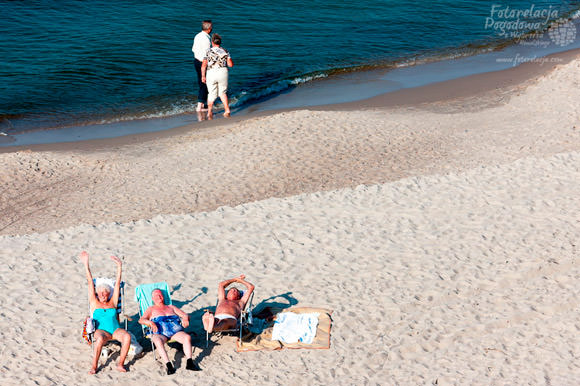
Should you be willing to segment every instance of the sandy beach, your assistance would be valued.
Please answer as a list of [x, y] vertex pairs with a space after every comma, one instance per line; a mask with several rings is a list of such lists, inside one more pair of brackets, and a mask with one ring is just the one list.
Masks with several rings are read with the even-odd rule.
[[[537, 384], [568, 385], [580, 380], [580, 341], [577, 245], [580, 234], [580, 56], [576, 53], [560, 64], [545, 67], [517, 83], [416, 103], [392, 107], [375, 99], [353, 105], [289, 111], [180, 129], [167, 135], [59, 146], [40, 146], [0, 154], [0, 244], [2, 299], [0, 370], [4, 384], [141, 384], [144, 378], [155, 384], [242, 384]], [[87, 313], [86, 284], [78, 252], [89, 250], [95, 276], [114, 275], [108, 254], [123, 256], [130, 330], [140, 337], [133, 291], [138, 284], [164, 280], [174, 289], [172, 297], [192, 318], [193, 355], [204, 371], [197, 373], [186, 372], [179, 349], [170, 349], [170, 358], [177, 357], [177, 375], [166, 377], [150, 352], [129, 362], [129, 373], [120, 375], [109, 360], [95, 377], [87, 374], [91, 352], [80, 336], [82, 321]], [[279, 304], [322, 307], [334, 310], [330, 349], [236, 353], [234, 338], [228, 336], [206, 349], [200, 318], [205, 308], [215, 305], [218, 281], [244, 273], [256, 286], [255, 305]]]

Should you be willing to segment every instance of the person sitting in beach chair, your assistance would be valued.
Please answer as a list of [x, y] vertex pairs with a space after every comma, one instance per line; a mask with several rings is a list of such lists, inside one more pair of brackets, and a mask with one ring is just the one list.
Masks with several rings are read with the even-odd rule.
[[[153, 305], [149, 306], [143, 313], [138, 322], [142, 325], [147, 326], [150, 330], [152, 334], [150, 338], [156, 347], [159, 354], [166, 365], [167, 375], [175, 374], [175, 369], [168, 357], [165, 347], [165, 343], [172, 339], [182, 344], [184, 353], [187, 360], [186, 369], [196, 371], [201, 370], [197, 364], [192, 360], [192, 351], [191, 336], [183, 330], [189, 326], [189, 315], [177, 307], [171, 304], [165, 305], [165, 297], [161, 288], [155, 288], [151, 293], [151, 298]], [[141, 306], [141, 299], [138, 300]], [[142, 296], [138, 295], [139, 299]]]
[[[238, 325], [238, 321], [241, 315], [253, 293], [255, 286], [245, 280], [245, 274], [238, 277], [220, 282], [218, 286], [218, 301], [214, 315], [207, 311], [202, 317], [203, 325], [208, 335], [214, 331], [223, 331], [235, 329]], [[229, 289], [226, 294], [226, 288], [232, 283], [239, 283], [245, 286], [247, 290], [242, 294], [236, 287]]]
[[130, 334], [120, 326], [117, 314], [117, 308], [119, 300], [121, 278], [122, 272], [122, 262], [117, 256], [110, 256], [117, 266], [117, 274], [114, 288], [111, 295], [111, 288], [107, 285], [98, 285], [96, 289], [90, 269], [89, 264], [89, 254], [84, 250], [79, 256], [84, 265], [88, 284], [88, 293], [90, 308], [93, 312], [92, 317], [96, 324], [96, 328], [93, 339], [94, 343], [94, 350], [91, 368], [88, 374], [95, 374], [97, 371], [98, 363], [104, 344], [111, 339], [118, 340], [121, 344], [121, 350], [117, 367], [117, 371], [126, 372], [124, 365], [130, 346], [131, 340]]

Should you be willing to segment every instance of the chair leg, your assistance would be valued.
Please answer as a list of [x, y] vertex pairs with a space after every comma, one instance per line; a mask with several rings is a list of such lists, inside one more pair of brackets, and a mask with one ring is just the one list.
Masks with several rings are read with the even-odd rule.
[[157, 360], [156, 357], [156, 353], [155, 346], [152, 339], [150, 339], [150, 341], [154, 357], [155, 362]]

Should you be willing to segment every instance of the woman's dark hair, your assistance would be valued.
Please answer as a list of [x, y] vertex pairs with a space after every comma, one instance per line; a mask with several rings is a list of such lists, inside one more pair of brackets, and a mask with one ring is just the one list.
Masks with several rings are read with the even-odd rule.
[[212, 43], [216, 44], [217, 45], [221, 45], [221, 36], [219, 34], [215, 33], [212, 37]]

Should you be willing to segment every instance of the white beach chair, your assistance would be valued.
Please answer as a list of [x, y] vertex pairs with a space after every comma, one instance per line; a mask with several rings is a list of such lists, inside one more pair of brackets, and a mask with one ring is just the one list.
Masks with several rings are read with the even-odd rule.
[[[127, 318], [124, 311], [124, 296], [125, 282], [121, 281], [120, 285], [119, 298], [117, 306], [117, 318], [120, 324], [121, 320], [120, 316], [123, 315], [124, 317], [123, 323], [124, 325], [124, 329], [127, 330], [128, 319]], [[98, 285], [103, 284], [103, 283], [108, 285], [113, 289], [115, 285], [115, 280], [108, 278], [94, 278], [93, 283], [96, 290]], [[88, 334], [90, 339], [91, 344], [91, 348], [93, 348], [94, 337], [93, 337], [95, 329], [93, 325], [92, 332]], [[88, 305], [88, 311], [91, 318], [92, 318], [93, 309], [92, 311], [89, 300]], [[105, 346], [110, 342], [109, 340]], [[110, 296], [113, 295], [112, 291]]]

